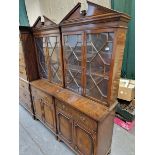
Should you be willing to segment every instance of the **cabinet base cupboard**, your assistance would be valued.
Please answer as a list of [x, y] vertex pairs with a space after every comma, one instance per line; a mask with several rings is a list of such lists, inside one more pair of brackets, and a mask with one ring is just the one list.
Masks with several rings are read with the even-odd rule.
[[33, 103], [35, 108], [34, 109], [36, 118], [40, 120], [46, 126], [57, 136], [59, 140], [63, 141], [65, 143], [73, 150], [78, 154], [83, 155], [106, 155], [109, 153], [111, 146], [113, 127], [113, 122], [115, 111], [113, 110], [109, 111], [105, 106], [86, 98], [79, 95], [75, 93], [50, 83], [44, 80], [39, 80], [31, 82]]
[[[44, 16], [44, 22], [39, 16], [31, 30], [35, 47], [35, 50], [29, 50], [28, 55], [33, 51], [35, 54], [26, 58], [29, 63], [34, 63], [27, 69], [31, 78], [30, 83], [30, 96], [32, 99], [32, 106], [34, 110], [34, 116], [38, 119], [48, 128], [54, 133], [58, 140], [62, 141], [78, 155], [108, 155], [111, 149], [113, 126], [113, 121], [115, 114], [115, 107], [117, 104], [117, 97], [124, 49], [128, 22], [130, 18], [128, 15], [100, 6], [91, 2], [87, 1], [89, 9], [81, 11], [81, 3], [78, 3], [64, 18], [58, 25]], [[21, 90], [21, 97], [22, 95], [22, 88]]]

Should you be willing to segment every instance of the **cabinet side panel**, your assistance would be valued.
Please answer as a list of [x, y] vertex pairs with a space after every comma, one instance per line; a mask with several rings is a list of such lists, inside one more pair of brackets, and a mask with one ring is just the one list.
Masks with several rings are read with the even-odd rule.
[[20, 31], [21, 35], [21, 38], [23, 46], [24, 57], [26, 65], [26, 69], [29, 82], [30, 81], [37, 80], [39, 77], [37, 65], [36, 53], [35, 50], [33, 37], [31, 33], [32, 32], [26, 31], [28, 32], [24, 32]]
[[115, 112], [113, 111], [111, 112], [110, 112], [106, 118], [101, 122], [99, 122], [98, 130], [97, 149], [97, 155], [108, 155], [106, 154], [110, 151], [111, 147], [112, 140], [113, 128], [114, 123], [113, 122]]
[[114, 49], [112, 50], [114, 50], [112, 58], [113, 59], [112, 64], [112, 70], [113, 70], [111, 74], [111, 86], [109, 90], [110, 97], [109, 100], [110, 106], [115, 103], [115, 102], [117, 98], [119, 85], [120, 75], [121, 75], [122, 63], [124, 52], [126, 36], [126, 33], [127, 29], [117, 29], [115, 33]]

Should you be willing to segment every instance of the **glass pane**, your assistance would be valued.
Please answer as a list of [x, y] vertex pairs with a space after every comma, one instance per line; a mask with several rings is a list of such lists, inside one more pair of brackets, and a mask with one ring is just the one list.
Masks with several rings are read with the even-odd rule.
[[49, 37], [47, 38], [48, 52], [49, 60], [51, 75], [50, 79], [51, 81], [52, 82], [60, 84], [62, 83], [62, 70], [60, 62], [61, 64], [61, 58], [59, 41], [57, 36], [52, 36], [54, 37]]
[[48, 75], [47, 64], [47, 56], [46, 51], [47, 53], [46, 47], [45, 38], [36, 38], [35, 41], [36, 41], [36, 45], [38, 54], [37, 53], [38, 58], [39, 70], [40, 78], [46, 78], [46, 80]]
[[65, 35], [64, 38], [64, 51], [66, 67], [65, 79], [66, 87], [80, 94], [81, 94], [82, 90], [81, 81], [82, 76], [81, 65], [82, 54], [81, 56], [82, 49], [81, 51], [82, 43], [82, 35], [80, 34], [77, 35]]
[[86, 95], [97, 99], [103, 101], [106, 97], [107, 99], [108, 91], [108, 84], [110, 68], [111, 60], [112, 56], [113, 40], [114, 34], [112, 33], [99, 33], [97, 34], [87, 34], [87, 49], [86, 74]]

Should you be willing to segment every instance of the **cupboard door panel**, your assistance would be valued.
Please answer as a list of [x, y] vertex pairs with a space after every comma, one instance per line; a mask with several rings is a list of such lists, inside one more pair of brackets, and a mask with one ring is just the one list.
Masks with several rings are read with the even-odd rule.
[[94, 141], [91, 133], [84, 128], [78, 124], [76, 124], [74, 125], [75, 143], [75, 150], [81, 155], [94, 155]]
[[42, 103], [42, 99], [37, 97], [38, 96], [33, 96], [33, 101], [35, 114], [36, 116], [39, 120], [43, 120], [42, 117], [42, 110], [43, 106]]
[[50, 106], [45, 104], [44, 107], [44, 108], [45, 122], [48, 127], [53, 130], [55, 130], [55, 114], [53, 105]]
[[72, 136], [73, 122], [70, 116], [65, 114], [62, 112], [58, 110], [58, 107], [57, 109], [57, 117], [58, 133], [61, 138], [71, 146], [72, 146], [73, 142], [72, 144], [73, 139], [72, 139], [73, 137]]

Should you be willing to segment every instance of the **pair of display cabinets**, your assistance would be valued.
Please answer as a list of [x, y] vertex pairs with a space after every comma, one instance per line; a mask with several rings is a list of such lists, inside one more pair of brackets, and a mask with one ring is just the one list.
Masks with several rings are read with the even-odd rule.
[[88, 2], [88, 10], [80, 13], [81, 3], [77, 4], [58, 25], [53, 22], [46, 17], [44, 17], [44, 22], [41, 22], [41, 17], [38, 18], [32, 28], [20, 27], [21, 40], [23, 47], [24, 58], [26, 63], [25, 72], [21, 72], [27, 75], [27, 81], [20, 77], [20, 93], [20, 100], [23, 104], [26, 100], [27, 95], [22, 94], [29, 91], [30, 100], [27, 104], [32, 114], [50, 129], [58, 138], [60, 140], [66, 143], [76, 153], [82, 155], [106, 155], [109, 153], [111, 146], [113, 126], [113, 120], [114, 116], [120, 76], [127, 29], [127, 24], [130, 18], [125, 14]]

